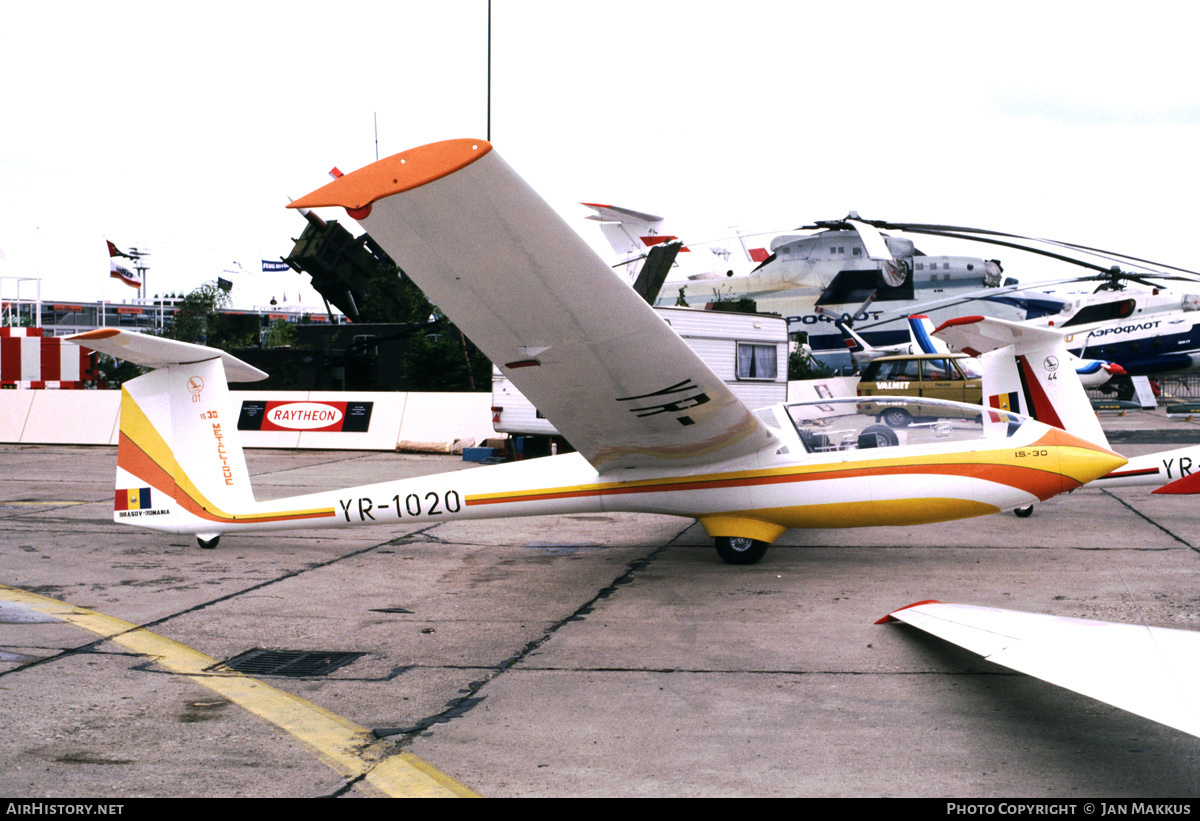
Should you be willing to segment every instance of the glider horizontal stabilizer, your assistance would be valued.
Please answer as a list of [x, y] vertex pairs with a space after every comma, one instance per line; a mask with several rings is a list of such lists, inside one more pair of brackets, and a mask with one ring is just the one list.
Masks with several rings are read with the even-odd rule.
[[175, 365], [187, 365], [216, 359], [220, 359], [224, 367], [225, 380], [233, 382], [259, 381], [268, 378], [267, 373], [223, 351], [204, 346], [126, 330], [109, 328], [101, 328], [65, 337], [66, 340], [95, 351], [150, 368], [160, 368]]

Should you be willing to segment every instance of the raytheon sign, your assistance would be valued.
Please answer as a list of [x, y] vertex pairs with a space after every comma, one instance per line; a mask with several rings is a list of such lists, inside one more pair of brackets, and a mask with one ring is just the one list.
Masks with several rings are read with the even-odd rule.
[[269, 431], [328, 432], [368, 432], [373, 402], [279, 401], [243, 401], [238, 424], [238, 430]]

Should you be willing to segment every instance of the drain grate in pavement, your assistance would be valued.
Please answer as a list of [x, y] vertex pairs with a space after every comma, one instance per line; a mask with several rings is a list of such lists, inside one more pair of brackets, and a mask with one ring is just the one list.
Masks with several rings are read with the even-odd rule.
[[217, 664], [208, 669], [225, 668], [252, 675], [291, 677], [304, 677], [325, 676], [367, 654], [360, 652], [300, 651], [254, 649]]

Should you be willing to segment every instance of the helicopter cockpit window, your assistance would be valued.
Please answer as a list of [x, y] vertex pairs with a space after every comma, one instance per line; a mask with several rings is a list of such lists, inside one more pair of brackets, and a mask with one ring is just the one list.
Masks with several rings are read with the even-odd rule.
[[949, 444], [986, 439], [1005, 439], [1010, 437], [1027, 421], [1026, 417], [1000, 410], [946, 401], [897, 397], [861, 397], [850, 399], [837, 399], [787, 405], [786, 409], [802, 443], [809, 453], [881, 449], [904, 445]]
[[1136, 306], [1135, 299], [1126, 299], [1115, 302], [1110, 302], [1086, 306], [1079, 310], [1073, 317], [1062, 323], [1061, 327], [1075, 326], [1095, 322], [1126, 318], [1134, 313]]

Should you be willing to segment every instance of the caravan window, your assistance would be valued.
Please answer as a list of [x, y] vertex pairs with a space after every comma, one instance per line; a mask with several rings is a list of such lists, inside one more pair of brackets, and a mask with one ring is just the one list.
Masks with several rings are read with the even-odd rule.
[[738, 380], [775, 380], [777, 375], [777, 351], [775, 345], [746, 343], [738, 342], [737, 347], [736, 375]]

